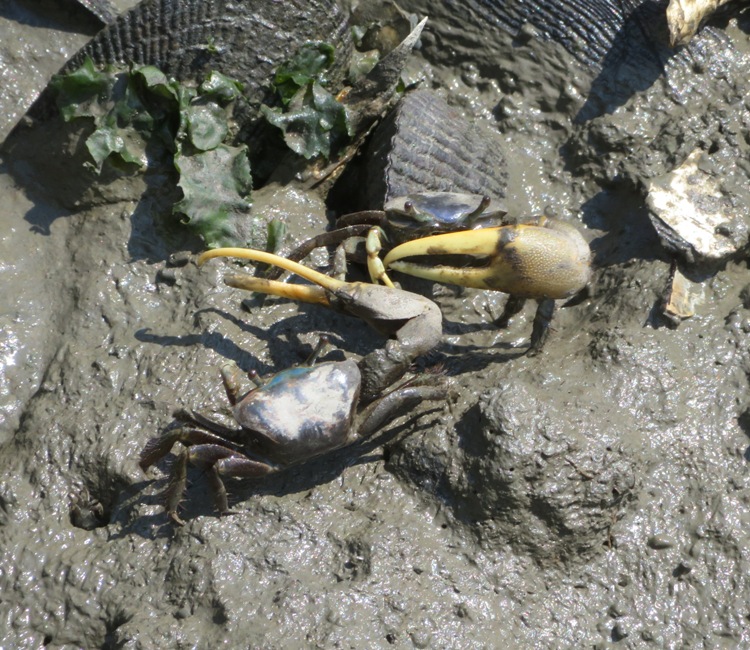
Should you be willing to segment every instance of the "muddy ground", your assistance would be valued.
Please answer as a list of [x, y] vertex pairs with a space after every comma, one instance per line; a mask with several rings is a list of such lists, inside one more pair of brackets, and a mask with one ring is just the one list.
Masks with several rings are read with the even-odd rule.
[[[660, 316], [672, 260], [649, 221], [642, 181], [673, 169], [692, 149], [727, 142], [748, 159], [747, 24], [734, 18], [718, 28], [740, 52], [719, 84], [710, 60], [690, 69], [708, 90], [675, 99], [674, 85], [693, 83], [678, 73], [652, 82], [581, 127], [571, 119], [586, 106], [591, 80], [563, 50], [531, 38], [511, 39], [435, 14], [408, 74], [442, 90], [467, 116], [500, 128], [508, 153], [508, 207], [521, 215], [549, 211], [580, 226], [594, 252], [595, 270], [589, 291], [562, 309], [543, 354], [525, 357], [533, 304], [502, 331], [491, 325], [506, 297], [471, 290], [431, 289], [444, 314], [444, 341], [427, 362], [443, 364], [454, 390], [444, 403], [424, 404], [413, 419], [396, 421], [356, 454], [346, 449], [260, 482], [229, 481], [234, 516], [217, 519], [202, 473], [192, 470], [182, 529], [170, 525], [159, 502], [169, 464], [161, 463], [145, 477], [136, 464], [145, 441], [168, 424], [176, 406], [220, 411], [225, 401], [217, 369], [227, 358], [264, 375], [304, 359], [322, 331], [340, 347], [330, 357], [364, 355], [380, 343], [361, 322], [277, 299], [243, 309], [241, 295], [220, 282], [225, 263], [213, 262], [200, 271], [181, 251], [199, 251], [201, 243], [161, 226], [138, 178], [112, 193], [94, 187], [82, 209], [63, 208], [57, 200], [74, 172], [65, 162], [41, 178], [2, 162], [0, 437], [0, 636], [3, 647], [251, 647], [274, 648], [325, 647], [733, 648], [750, 646], [749, 468], [750, 272], [742, 252], [708, 270], [688, 267], [697, 283], [695, 315], [675, 327]], [[88, 38], [72, 19], [18, 2], [0, 8], [3, 135], [7, 132], [46, 80]], [[268, 188], [256, 196], [255, 208], [289, 216], [297, 237], [326, 227], [323, 200], [289, 186]], [[719, 156], [717, 175], [736, 173]], [[64, 160], [65, 151], [39, 156]]]

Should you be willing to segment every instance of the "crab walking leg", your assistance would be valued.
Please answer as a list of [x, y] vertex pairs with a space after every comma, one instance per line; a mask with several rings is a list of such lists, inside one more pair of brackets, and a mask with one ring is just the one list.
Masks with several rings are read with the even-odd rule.
[[503, 329], [509, 326], [511, 318], [519, 313], [524, 307], [526, 302], [526, 298], [509, 295], [504, 307], [501, 315], [495, 321], [496, 326]]
[[182, 426], [166, 431], [163, 435], [150, 439], [141, 453], [139, 464], [144, 471], [168, 453], [178, 441], [186, 447], [173, 462], [169, 483], [163, 495], [166, 510], [170, 518], [179, 525], [185, 524], [176, 513], [187, 483], [187, 464], [190, 463], [207, 469], [217, 508], [221, 514], [229, 514], [226, 490], [220, 476], [259, 477], [273, 471], [273, 466], [266, 462], [251, 459], [227, 446], [227, 440], [211, 432], [189, 427]]
[[[332, 231], [325, 232], [303, 242], [294, 248], [283, 253], [283, 257], [292, 261], [299, 262], [316, 249], [327, 246], [336, 246], [337, 250], [341, 250], [345, 241], [352, 238], [365, 237], [371, 226], [368, 222], [367, 223], [345, 226]], [[268, 279], [278, 279], [283, 272], [281, 266], [270, 270], [265, 274]]]
[[357, 435], [363, 439], [371, 436], [387, 422], [413, 409], [424, 401], [442, 401], [447, 399], [446, 386], [436, 385], [419, 385], [399, 388], [389, 393], [373, 404], [362, 414], [362, 421]]
[[228, 505], [227, 492], [221, 477], [223, 476], [241, 478], [260, 478], [274, 471], [274, 467], [265, 462], [254, 460], [240, 453], [219, 445], [199, 445], [188, 448], [188, 461], [195, 466], [205, 468], [208, 472], [211, 488], [214, 494], [216, 508], [221, 515], [231, 514]]
[[162, 496], [164, 501], [164, 506], [169, 518], [177, 525], [184, 526], [185, 522], [181, 519], [177, 513], [178, 508], [187, 483], [187, 469], [188, 459], [187, 450], [183, 449], [182, 451], [172, 464], [168, 484]]
[[168, 454], [177, 442], [181, 442], [186, 446], [204, 444], [226, 444], [226, 439], [209, 431], [186, 426], [180, 426], [169, 429], [159, 436], [150, 439], [140, 454], [139, 465], [144, 472], [151, 466]]
[[539, 300], [537, 310], [534, 318], [529, 350], [528, 351], [529, 356], [535, 356], [541, 351], [548, 337], [552, 320], [557, 307], [557, 301], [550, 299]]
[[254, 460], [221, 444], [198, 444], [187, 448], [180, 455], [175, 462], [168, 486], [163, 495], [167, 514], [173, 522], [179, 525], [185, 525], [176, 512], [186, 488], [187, 480], [187, 463], [206, 470], [210, 486], [214, 496], [215, 506], [221, 516], [234, 513], [229, 509], [226, 488], [221, 477], [226, 476], [241, 478], [259, 478], [271, 473], [275, 468], [267, 463]]

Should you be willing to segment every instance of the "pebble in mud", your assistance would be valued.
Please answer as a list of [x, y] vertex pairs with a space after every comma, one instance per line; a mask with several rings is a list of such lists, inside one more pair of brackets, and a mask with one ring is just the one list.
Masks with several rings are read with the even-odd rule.
[[656, 534], [649, 537], [647, 541], [648, 546], [653, 549], [658, 550], [662, 550], [674, 547], [674, 542], [669, 536], [662, 534]]
[[174, 286], [177, 282], [178, 276], [174, 269], [170, 268], [162, 268], [157, 271], [156, 277], [156, 281], [170, 286]]

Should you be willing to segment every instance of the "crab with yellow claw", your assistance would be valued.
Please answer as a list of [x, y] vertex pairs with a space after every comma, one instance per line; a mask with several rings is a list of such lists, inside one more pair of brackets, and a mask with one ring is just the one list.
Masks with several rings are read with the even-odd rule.
[[[367, 210], [344, 215], [337, 220], [335, 229], [318, 235], [303, 242], [283, 256], [294, 261], [300, 261], [318, 247], [342, 245], [348, 256], [367, 264], [373, 283], [383, 269], [378, 258], [384, 240], [391, 246], [434, 234], [503, 225], [506, 212], [503, 208], [493, 206], [490, 197], [463, 193], [425, 191], [394, 198], [386, 202], [382, 210]], [[274, 279], [281, 273], [273, 270], [265, 276]], [[377, 238], [372, 234], [375, 229], [378, 233]]]
[[[385, 270], [391, 268], [405, 274], [441, 283], [509, 293], [503, 312], [495, 324], [505, 328], [511, 318], [522, 309], [527, 299], [537, 300], [538, 307], [535, 315], [528, 354], [534, 355], [540, 352], [548, 336], [551, 321], [557, 306], [583, 289], [590, 279], [590, 248], [578, 230], [565, 222], [541, 216], [532, 222], [441, 234], [409, 241], [390, 250], [383, 260], [377, 279], [392, 287]], [[370, 230], [371, 248], [376, 251], [378, 230]], [[457, 265], [448, 264], [451, 258], [458, 259]]]
[[[394, 287], [385, 270], [390, 268], [402, 273], [437, 282], [508, 293], [509, 297], [496, 324], [506, 328], [510, 319], [522, 309], [528, 298], [538, 302], [528, 353], [534, 355], [543, 348], [558, 301], [563, 302], [582, 290], [589, 282], [591, 253], [587, 242], [574, 226], [553, 218], [539, 217], [523, 223], [510, 223], [503, 209], [492, 209], [489, 198], [476, 195], [439, 192], [413, 194], [390, 201], [383, 211], [367, 211], [344, 216], [336, 223], [341, 227], [302, 243], [288, 255], [292, 259], [300, 259], [319, 246], [338, 244], [353, 236], [365, 237], [367, 264], [372, 281]], [[385, 242], [394, 245], [381, 262], [380, 254]]]
[[238, 381], [238, 367], [231, 362], [222, 368], [222, 379], [238, 428], [232, 429], [192, 412], [182, 412], [175, 415], [182, 423], [149, 441], [140, 454], [140, 466], [144, 471], [170, 452], [178, 441], [185, 447], [172, 465], [168, 486], [164, 494], [166, 510], [171, 520], [178, 525], [185, 524], [178, 514], [178, 507], [186, 487], [188, 463], [205, 468], [214, 495], [216, 507], [220, 515], [232, 514], [222, 477], [259, 478], [289, 466], [346, 446], [371, 436], [389, 421], [424, 401], [444, 400], [447, 394], [445, 384], [402, 385], [362, 409], [359, 400], [361, 377], [358, 365], [352, 360], [314, 364], [326, 340], [323, 338], [307, 364], [282, 371], [264, 381], [249, 375], [258, 386], [243, 394]]
[[348, 282], [326, 275], [290, 260], [258, 250], [239, 248], [222, 248], [206, 251], [197, 259], [198, 266], [215, 257], [235, 257], [272, 265], [293, 273], [313, 283], [309, 285], [294, 284], [250, 276], [244, 273], [232, 273], [224, 275], [224, 282], [231, 287], [284, 297], [303, 302], [318, 304], [363, 320], [388, 339], [385, 345], [366, 355], [359, 363], [362, 375], [362, 400], [368, 403], [401, 378], [417, 357], [428, 352], [438, 345], [442, 336], [442, 315], [437, 305], [426, 297], [401, 289], [361, 282]]

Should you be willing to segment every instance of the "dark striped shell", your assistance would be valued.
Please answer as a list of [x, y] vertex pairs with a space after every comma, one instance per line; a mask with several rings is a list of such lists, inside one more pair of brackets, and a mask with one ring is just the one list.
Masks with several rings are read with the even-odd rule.
[[485, 195], [498, 200], [505, 196], [507, 179], [506, 164], [498, 133], [472, 123], [457, 110], [449, 106], [439, 94], [430, 90], [416, 90], [406, 94], [375, 132], [369, 151], [367, 198], [368, 208], [379, 209], [389, 199], [423, 191], [456, 192]]

